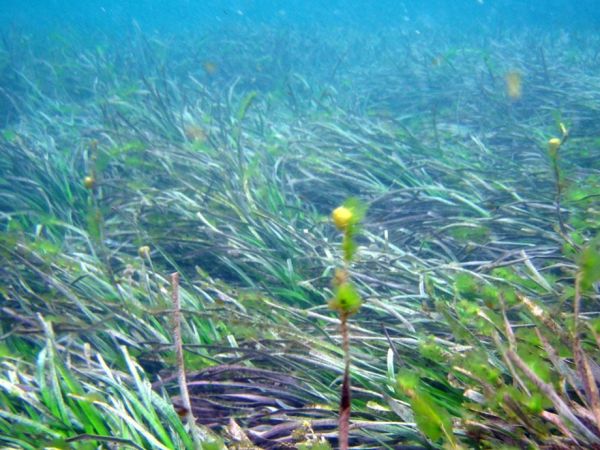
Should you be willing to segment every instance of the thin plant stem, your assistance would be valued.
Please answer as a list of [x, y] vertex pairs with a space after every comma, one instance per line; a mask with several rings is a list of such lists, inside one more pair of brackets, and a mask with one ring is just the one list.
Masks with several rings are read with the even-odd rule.
[[343, 379], [340, 402], [339, 425], [339, 448], [342, 450], [347, 450], [349, 445], [349, 423], [351, 412], [351, 391], [349, 369], [350, 371], [350, 352], [349, 333], [347, 320], [349, 315], [346, 313], [340, 313], [340, 328], [342, 339], [342, 344], [344, 356], [344, 372]]
[[186, 421], [191, 428], [195, 425], [195, 418], [192, 411], [187, 385], [184, 362], [183, 349], [181, 334], [181, 315], [179, 293], [179, 273], [174, 271], [171, 275], [173, 310], [173, 329], [178, 375], [178, 379], [182, 404], [186, 412]]
[[553, 173], [555, 180], [556, 185], [555, 200], [555, 206], [560, 232], [564, 235], [566, 235], [566, 230], [563, 219], [561, 211], [561, 203], [562, 189], [560, 177], [560, 170], [558, 164], [558, 156], [552, 158]]

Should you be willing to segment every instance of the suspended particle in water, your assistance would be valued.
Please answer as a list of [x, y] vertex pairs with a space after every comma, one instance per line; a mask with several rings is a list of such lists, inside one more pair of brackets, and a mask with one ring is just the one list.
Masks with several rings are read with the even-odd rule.
[[505, 76], [507, 95], [513, 100], [517, 100], [521, 98], [522, 94], [522, 76], [520, 72], [512, 70], [508, 72]]

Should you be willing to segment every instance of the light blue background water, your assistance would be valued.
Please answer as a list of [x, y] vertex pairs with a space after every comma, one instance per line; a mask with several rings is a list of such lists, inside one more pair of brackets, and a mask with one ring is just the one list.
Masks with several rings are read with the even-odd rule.
[[432, 28], [437, 25], [454, 26], [458, 32], [466, 29], [484, 31], [499, 27], [505, 29], [536, 27], [600, 31], [600, 0], [320, 0], [120, 0], [104, 1], [90, 0], [1, 0], [0, 5], [0, 25], [4, 28], [10, 25], [33, 30], [45, 30], [63, 27], [90, 27], [104, 31], [121, 31], [129, 28], [134, 20], [147, 31], [190, 31], [241, 24], [252, 26], [266, 23], [283, 26], [353, 27], [370, 29], [375, 32], [382, 27], [424, 26]]

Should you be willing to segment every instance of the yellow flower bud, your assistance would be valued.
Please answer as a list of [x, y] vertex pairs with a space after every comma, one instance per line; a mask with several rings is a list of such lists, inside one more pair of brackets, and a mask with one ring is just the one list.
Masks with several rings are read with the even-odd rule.
[[352, 210], [344, 206], [340, 206], [335, 209], [332, 213], [332, 219], [337, 228], [341, 230], [345, 230], [348, 226], [353, 218], [353, 214]]
[[91, 176], [86, 176], [83, 181], [83, 183], [86, 189], [93, 189], [93, 188], [95, 184], [95, 179]]
[[138, 253], [141, 258], [149, 259], [150, 257], [150, 247], [146, 245], [142, 246], [141, 245], [138, 249]]
[[548, 142], [548, 148], [550, 155], [550, 156], [555, 157], [561, 145], [561, 139], [557, 138], [550, 138]]

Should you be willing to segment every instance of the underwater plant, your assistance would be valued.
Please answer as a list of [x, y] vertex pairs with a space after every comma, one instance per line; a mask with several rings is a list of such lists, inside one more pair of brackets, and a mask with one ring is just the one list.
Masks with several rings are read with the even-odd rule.
[[[449, 359], [449, 375], [455, 386], [463, 387], [465, 415], [463, 426], [475, 440], [492, 446], [509, 444], [518, 446], [543, 444], [542, 448], [568, 449], [573, 448], [600, 449], [600, 396], [597, 385], [600, 380], [597, 369], [600, 358], [599, 320], [585, 312], [584, 301], [589, 305], [596, 296], [594, 286], [600, 279], [600, 237], [588, 242], [577, 258], [577, 269], [572, 273], [573, 287], [553, 286], [543, 278], [529, 280], [508, 269], [493, 269], [495, 281], [491, 283], [463, 273], [455, 279], [456, 298], [453, 305], [441, 299], [436, 300], [437, 308], [451, 326], [457, 342], [466, 342], [468, 350]], [[572, 300], [571, 312], [558, 310], [532, 297], [536, 291], [563, 297], [562, 303]], [[486, 414], [489, 420], [474, 419], [479, 414]], [[495, 349], [491, 352], [488, 343]]]
[[[356, 47], [322, 30], [308, 37], [291, 30], [284, 35], [263, 27], [169, 40], [136, 33], [133, 41], [117, 46], [102, 38], [87, 50], [69, 33], [53, 43], [6, 34], [0, 45], [0, 63], [15, 81], [2, 85], [0, 96], [14, 99], [19, 121], [2, 123], [0, 147], [0, 448], [98, 448], [102, 446], [196, 450], [175, 378], [183, 358], [192, 409], [198, 423], [224, 436], [230, 448], [297, 444], [298, 448], [325, 448], [337, 430], [340, 373], [346, 373], [341, 413], [346, 445], [361, 448], [425, 447], [514, 448], [591, 448], [583, 430], [558, 413], [571, 409], [580, 423], [597, 435], [594, 386], [587, 375], [586, 361], [597, 379], [598, 291], [590, 276], [582, 277], [578, 320], [573, 324], [576, 267], [599, 267], [594, 252], [580, 253], [600, 229], [598, 200], [599, 98], [595, 94], [598, 36], [566, 40], [546, 35], [539, 59], [531, 50], [527, 31], [509, 41], [479, 39], [484, 55], [453, 29], [415, 39], [390, 30], [389, 48], [380, 38], [352, 32]], [[331, 191], [343, 198], [359, 195], [369, 199], [369, 228], [361, 231], [360, 262], [355, 257], [360, 208], [348, 201], [334, 213], [344, 255], [335, 276], [330, 306], [343, 318], [344, 350], [339, 343], [340, 321], [324, 313], [323, 267], [331, 265], [326, 230], [317, 218]], [[499, 66], [510, 59], [527, 77], [527, 100], [521, 102], [517, 75], [508, 111]], [[548, 143], [547, 121], [558, 104], [577, 128], [565, 146], [564, 131]], [[174, 339], [167, 273], [181, 273], [180, 339]], [[558, 410], [533, 380], [527, 368], [555, 392], [568, 409]], [[429, 55], [433, 49], [443, 53], [432, 70], [428, 58], [399, 58], [403, 55]], [[197, 63], [216, 53], [222, 55], [217, 71]], [[573, 350], [573, 334], [579, 335], [583, 353]], [[551, 154], [530, 147], [534, 136]], [[241, 429], [227, 435], [232, 416]], [[183, 341], [181, 355], [174, 351], [173, 340]], [[509, 328], [504, 324], [500, 299], [504, 301]], [[350, 380], [350, 323], [352, 336], [352, 371]], [[351, 411], [353, 435], [347, 444]], [[509, 327], [516, 343], [512, 354]], [[239, 441], [246, 434], [253, 444]]]
[[567, 140], [569, 136], [569, 132], [564, 124], [561, 122], [559, 126], [561, 133], [561, 138], [553, 137], [548, 140], [548, 152], [551, 162], [556, 189], [555, 198], [555, 204], [557, 217], [561, 234], [566, 238], [566, 230], [561, 211], [561, 203], [562, 191], [563, 189], [559, 164], [558, 159], [560, 149]]
[[334, 290], [334, 296], [329, 302], [329, 307], [339, 314], [344, 360], [344, 373], [340, 399], [339, 422], [339, 448], [343, 450], [348, 449], [349, 433], [349, 424], [351, 409], [350, 364], [350, 342], [348, 326], [348, 319], [360, 309], [362, 301], [358, 292], [350, 280], [349, 266], [355, 256], [357, 245], [354, 239], [359, 229], [359, 225], [365, 215], [366, 207], [356, 199], [348, 199], [343, 205], [336, 208], [332, 213], [332, 219], [335, 225], [343, 234], [342, 244], [343, 256], [343, 267], [337, 269], [333, 280]]

